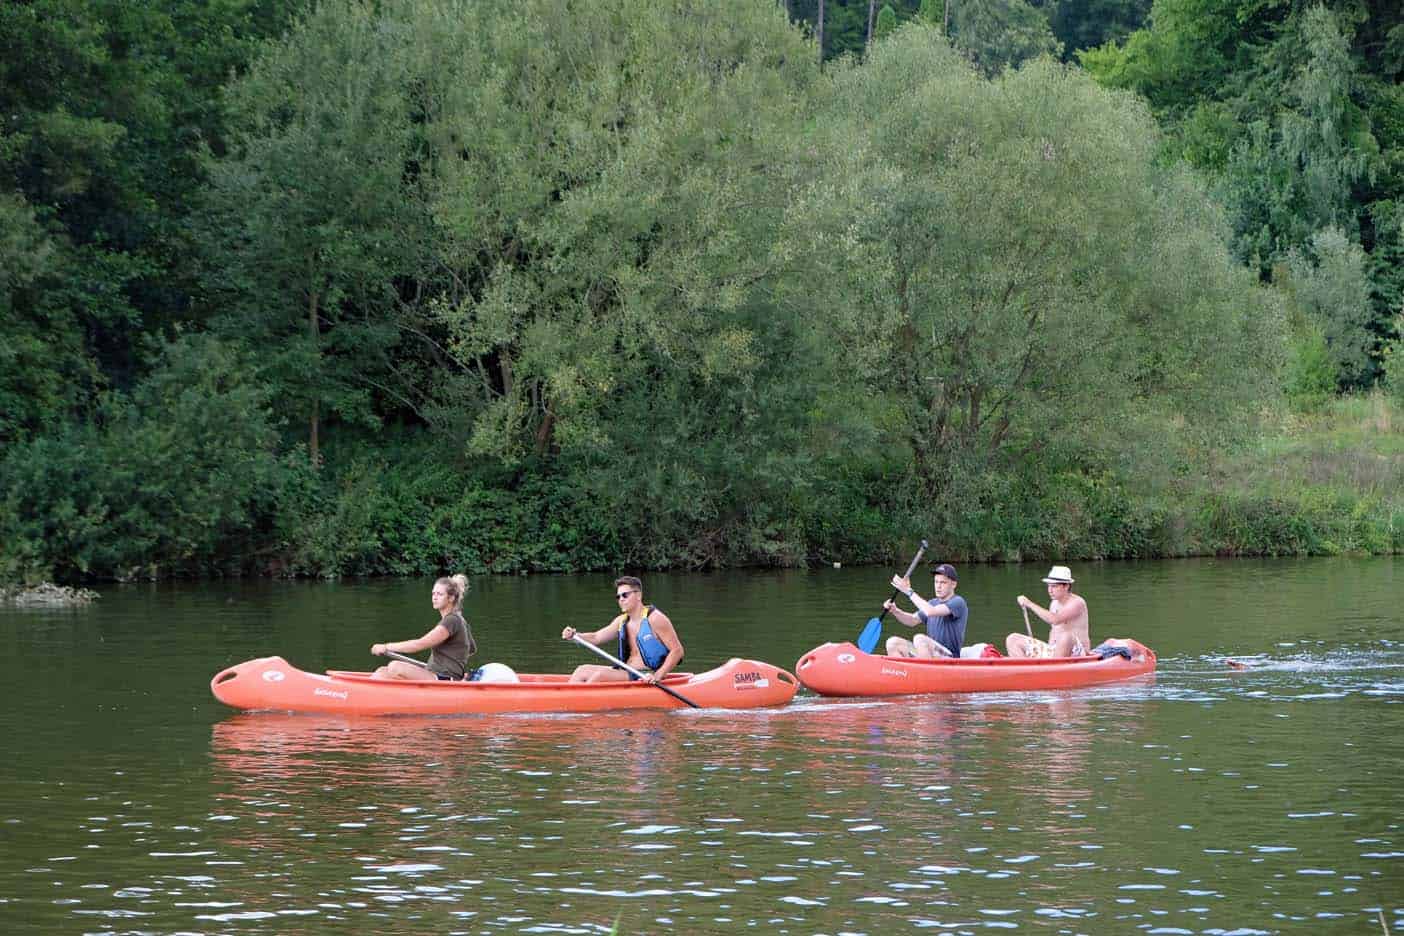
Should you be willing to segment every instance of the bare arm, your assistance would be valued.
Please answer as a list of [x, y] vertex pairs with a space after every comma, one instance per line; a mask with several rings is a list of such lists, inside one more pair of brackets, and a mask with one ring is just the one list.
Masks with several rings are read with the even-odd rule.
[[682, 643], [670, 619], [662, 612], [655, 610], [649, 618], [653, 631], [670, 649], [666, 658], [653, 673], [645, 678], [645, 682], [657, 682], [673, 670], [683, 658], [685, 651]]
[[[903, 592], [918, 610], [927, 617], [941, 617], [948, 616], [952, 613], [946, 604], [933, 604], [920, 597], [911, 587], [908, 579], [895, 575], [892, 580], [892, 586]], [[913, 615], [906, 615], [912, 618], [911, 622], [903, 621], [910, 626], [915, 626], [920, 620]], [[894, 606], [890, 609], [896, 614], [901, 614]]]
[[921, 622], [918, 616], [910, 612], [904, 611], [897, 607], [894, 601], [889, 600], [884, 603], [884, 608], [892, 615], [894, 619], [908, 627], [915, 627], [919, 626]]
[[619, 615], [609, 624], [604, 627], [589, 633], [579, 632], [574, 628], [569, 626], [563, 629], [562, 639], [569, 640], [578, 634], [584, 640], [597, 646], [617, 638], [624, 615]]
[[1021, 594], [1016, 600], [1020, 607], [1032, 611], [1043, 621], [1051, 626], [1063, 624], [1075, 619], [1086, 605], [1079, 596], [1072, 596], [1055, 612], [1040, 606]]
[[383, 655], [388, 651], [404, 654], [412, 654], [437, 646], [447, 640], [450, 635], [448, 630], [441, 624], [437, 624], [419, 638], [405, 641], [376, 644], [371, 648], [371, 653], [378, 656]]

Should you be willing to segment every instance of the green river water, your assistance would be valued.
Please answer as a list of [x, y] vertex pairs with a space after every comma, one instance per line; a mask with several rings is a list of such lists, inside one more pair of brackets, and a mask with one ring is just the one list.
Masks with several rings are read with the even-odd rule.
[[[1088, 690], [865, 701], [824, 699], [803, 691], [789, 707], [758, 711], [355, 719], [232, 712], [210, 696], [210, 676], [235, 661], [277, 653], [306, 670], [371, 668], [370, 643], [419, 636], [438, 619], [428, 603], [431, 580], [112, 587], [89, 609], [0, 609], [0, 630], [9, 648], [0, 776], [0, 933], [693, 933], [1369, 933], [1404, 931], [1404, 564], [1388, 559], [1198, 560], [1073, 566], [1091, 610], [1092, 637], [1134, 636], [1160, 654], [1156, 678]], [[736, 655], [792, 667], [803, 652], [824, 640], [852, 640], [880, 606], [891, 569], [647, 575], [647, 599], [670, 613], [689, 649], [683, 669], [700, 671]], [[614, 612], [612, 575], [476, 578], [465, 607], [486, 660], [528, 671], [566, 670], [592, 658], [559, 638], [561, 626], [598, 627]], [[1021, 591], [1043, 602], [1042, 566], [963, 566], [960, 591], [972, 607], [967, 642], [993, 640], [1024, 626], [1013, 598]]]

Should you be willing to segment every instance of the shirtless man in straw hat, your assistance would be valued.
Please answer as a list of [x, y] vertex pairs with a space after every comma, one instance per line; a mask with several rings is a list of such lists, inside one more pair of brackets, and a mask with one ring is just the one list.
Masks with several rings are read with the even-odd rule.
[[1070, 591], [1074, 580], [1067, 566], [1053, 566], [1043, 581], [1046, 585], [1051, 604], [1045, 609], [1022, 594], [1017, 597], [1017, 604], [1026, 611], [1033, 611], [1041, 620], [1050, 625], [1049, 640], [1045, 642], [1026, 634], [1012, 633], [1006, 638], [1006, 647], [1009, 657], [1040, 658], [1080, 656], [1087, 654], [1090, 647], [1088, 608], [1084, 600]]

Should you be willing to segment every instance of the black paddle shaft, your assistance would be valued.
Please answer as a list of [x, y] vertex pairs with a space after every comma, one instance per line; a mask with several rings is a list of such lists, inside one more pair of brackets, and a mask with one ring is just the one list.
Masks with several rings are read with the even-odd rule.
[[[907, 569], [903, 578], [909, 580], [913, 572], [919, 563], [928, 546], [928, 542], [922, 539], [918, 552]], [[884, 606], [877, 620], [881, 621], [885, 616], [888, 610], [884, 602]], [[896, 597], [901, 593], [899, 589], [895, 589], [889, 600], [895, 601]]]
[[[644, 674], [595, 645], [586, 640], [575, 632], [570, 639], [623, 669], [640, 680], [644, 679]], [[693, 708], [699, 708], [699, 706], [686, 697], [659, 681], [652, 684], [652, 685], [678, 700]]]

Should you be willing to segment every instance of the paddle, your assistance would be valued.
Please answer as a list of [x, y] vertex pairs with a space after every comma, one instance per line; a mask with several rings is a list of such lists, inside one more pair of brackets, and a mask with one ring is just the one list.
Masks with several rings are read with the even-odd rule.
[[[572, 634], [570, 639], [597, 654], [641, 680], [644, 678], [644, 674], [576, 634]], [[656, 682], [651, 684], [693, 708], [700, 708], [694, 702], [660, 682]]]
[[424, 669], [429, 669], [428, 664], [416, 658], [395, 652], [387, 649], [383, 655], [398, 660], [416, 665]]
[[[885, 606], [880, 615], [869, 619], [857, 640], [857, 645], [862, 652], [871, 653], [876, 646], [881, 635], [882, 621], [888, 611]], [[918, 564], [927, 547], [927, 541], [922, 540], [918, 552], [907, 569], [903, 578], [908, 579]], [[891, 600], [895, 600], [901, 591], [894, 589]]]
[[1028, 636], [1032, 637], [1032, 632], [1027, 609], [1028, 608], [1020, 606], [1023, 612], [1024, 623], [1025, 623]]

